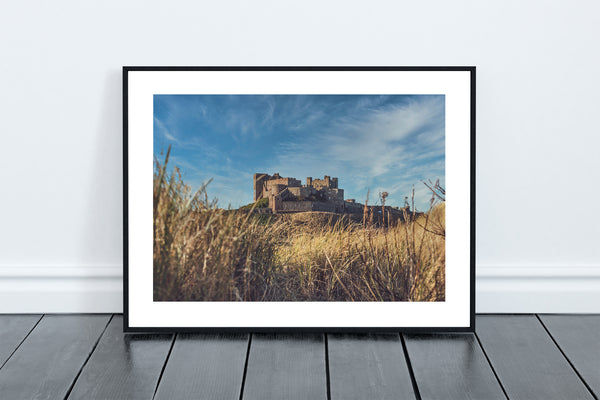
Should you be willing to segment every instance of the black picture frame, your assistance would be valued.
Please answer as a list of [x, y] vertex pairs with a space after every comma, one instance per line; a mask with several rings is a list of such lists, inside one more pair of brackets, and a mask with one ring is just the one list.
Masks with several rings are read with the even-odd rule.
[[[266, 66], [230, 67], [207, 66], [203, 67], [169, 66], [124, 66], [123, 71], [123, 308], [125, 332], [230, 332], [234, 333], [261, 332], [402, 332], [410, 333], [425, 332], [472, 332], [475, 328], [475, 193], [476, 184], [475, 177], [476, 158], [475, 154], [476, 142], [476, 68], [472, 66], [412, 66], [394, 67], [384, 66], [380, 67], [370, 66], [345, 67], [341, 66], [313, 67], [272, 67]], [[130, 216], [131, 164], [131, 150], [136, 144], [131, 142], [130, 122], [131, 112], [131, 75], [138, 72], [209, 72], [207, 71], [230, 72], [242, 71], [246, 72], [259, 71], [286, 72], [290, 71], [379, 72], [389, 71], [410, 72], [462, 72], [468, 74], [469, 112], [469, 150], [469, 221], [469, 259], [468, 274], [469, 278], [468, 325], [460, 326], [342, 326], [174, 326], [160, 326], [132, 324], [130, 285], [132, 281], [130, 266], [131, 225]]]

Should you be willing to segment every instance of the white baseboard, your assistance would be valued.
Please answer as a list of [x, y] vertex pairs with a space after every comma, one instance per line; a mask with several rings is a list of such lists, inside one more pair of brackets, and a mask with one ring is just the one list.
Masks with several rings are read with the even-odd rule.
[[88, 266], [72, 267], [38, 266], [34, 267], [24, 266], [17, 267], [0, 267], [0, 313], [122, 313], [123, 279], [122, 266]]
[[[478, 313], [600, 313], [600, 267], [541, 267], [481, 266], [477, 268], [476, 299], [476, 309]], [[67, 267], [45, 266], [30, 267], [26, 266], [12, 267], [0, 267], [0, 313], [122, 313], [122, 266], [95, 266]]]
[[570, 266], [553, 267], [535, 266], [524, 267], [502, 266], [478, 266], [476, 274], [476, 312], [481, 313], [600, 313], [600, 266], [588, 266], [584, 267]]

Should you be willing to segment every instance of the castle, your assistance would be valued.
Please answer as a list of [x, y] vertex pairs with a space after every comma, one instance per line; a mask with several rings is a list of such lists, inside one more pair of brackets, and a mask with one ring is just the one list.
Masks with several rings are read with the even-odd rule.
[[254, 173], [254, 201], [256, 202], [262, 199], [268, 199], [270, 212], [274, 214], [282, 213], [305, 212], [315, 211], [345, 214], [363, 214], [367, 209], [374, 213], [387, 213], [401, 219], [403, 213], [411, 210], [387, 206], [366, 206], [357, 202], [353, 199], [344, 199], [344, 190], [339, 188], [337, 177], [324, 176], [324, 179], [314, 179], [310, 177], [306, 177], [306, 184], [302, 185], [300, 180], [289, 177], [282, 177], [277, 173], [270, 175], [263, 173]]
[[338, 188], [338, 178], [333, 178], [326, 176], [322, 179], [314, 179], [309, 176], [306, 180], [306, 184], [302, 185], [298, 179], [281, 177], [278, 173], [271, 175], [260, 173], [254, 174], [254, 202], [258, 201], [264, 198], [268, 198], [269, 202], [269, 207], [273, 213], [290, 212], [322, 211], [340, 213], [344, 213], [344, 190]]

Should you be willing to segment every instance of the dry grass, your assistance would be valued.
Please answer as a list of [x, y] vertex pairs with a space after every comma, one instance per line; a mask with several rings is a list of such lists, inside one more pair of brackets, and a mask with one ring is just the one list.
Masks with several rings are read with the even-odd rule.
[[311, 213], [282, 216], [261, 215], [246, 211], [218, 209], [206, 196], [206, 185], [194, 194], [183, 182], [177, 168], [167, 175], [168, 152], [163, 165], [156, 161], [154, 180], [154, 299], [158, 301], [426, 301], [443, 301], [445, 297], [445, 239], [443, 233], [445, 214], [444, 205], [433, 202], [430, 212], [407, 223], [400, 223], [383, 228], [355, 223], [343, 218], [333, 218]]

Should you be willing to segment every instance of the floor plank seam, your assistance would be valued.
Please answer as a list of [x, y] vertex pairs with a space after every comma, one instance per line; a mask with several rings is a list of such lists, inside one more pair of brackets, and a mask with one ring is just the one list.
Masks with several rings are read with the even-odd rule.
[[474, 335], [492, 371], [501, 389], [507, 400], [511, 400], [510, 399], [492, 363], [477, 333], [473, 332]]
[[331, 383], [330, 374], [329, 355], [328, 338], [328, 334], [324, 334], [325, 351], [325, 355], [326, 377], [326, 386], [327, 400], [331, 400]]
[[94, 344], [86, 359], [84, 361], [82, 365], [79, 369], [73, 380], [70, 385], [64, 397], [64, 400], [68, 399], [74, 387], [82, 372], [85, 367], [98, 346], [99, 343], [111, 322], [114, 317], [114, 314], [112, 314], [101, 333], [100, 334]]
[[154, 400], [158, 391], [163, 375], [168, 363], [171, 354], [178, 334], [177, 333], [173, 333], [173, 337], [172, 338], [170, 347], [162, 367], [156, 384], [152, 398], [152, 400]]
[[542, 320], [538, 314], [534, 314], [557, 348], [576, 374], [595, 400], [598, 400], [598, 398], [591, 388], [568, 357], [562, 349]]
[[251, 346], [253, 334], [249, 332], [248, 338], [248, 342], [246, 356], [244, 366], [240, 391], [239, 400], [243, 399], [245, 385], [248, 367]]
[[38, 320], [29, 331], [16, 347], [10, 354], [3, 364], [0, 367], [0, 371], [12, 357], [21, 346], [34, 330], [38, 325], [44, 316], [46, 314], [42, 314]]
[[413, 388], [416, 400], [422, 400], [414, 372], [410, 358], [405, 341], [404, 334], [399, 333], [405, 359]]

